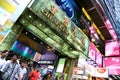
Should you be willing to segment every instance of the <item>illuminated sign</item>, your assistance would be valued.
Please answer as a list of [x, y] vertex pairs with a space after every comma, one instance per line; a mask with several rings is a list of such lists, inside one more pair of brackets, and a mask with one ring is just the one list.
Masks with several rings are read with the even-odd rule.
[[41, 60], [37, 62], [38, 64], [45, 65], [53, 65], [54, 63], [54, 61], [48, 61], [42, 60], [41, 62]]
[[74, 14], [74, 12], [73, 7], [70, 1], [68, 0], [55, 0], [56, 4], [59, 4], [57, 5], [61, 7], [60, 8], [64, 10], [69, 18], [73, 18]]
[[[65, 38], [66, 41], [67, 39], [67, 42], [73, 45], [77, 52], [78, 50], [79, 54], [83, 53], [84, 54], [87, 56], [89, 43], [89, 40], [81, 30], [79, 30], [79, 29], [67, 16], [61, 9], [58, 8], [60, 7], [56, 6], [56, 5], [52, 0], [48, 0], [45, 2], [42, 0], [38, 1], [40, 2], [36, 1], [35, 1], [31, 7], [33, 10], [34, 11], [44, 20], [48, 22], [47, 23], [51, 26], [50, 27], [53, 29]], [[74, 50], [73, 53], [75, 53]]]
[[76, 25], [82, 28], [80, 20], [81, 15], [81, 11], [82, 12], [80, 7], [78, 7], [78, 6], [75, 2], [74, 0], [54, 0], [55, 2], [66, 14]]

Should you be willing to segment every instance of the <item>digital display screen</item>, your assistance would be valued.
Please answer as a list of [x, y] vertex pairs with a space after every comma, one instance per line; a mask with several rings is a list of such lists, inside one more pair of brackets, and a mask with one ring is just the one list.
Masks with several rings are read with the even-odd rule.
[[120, 57], [105, 57], [103, 60], [104, 67], [103, 65], [103, 67], [109, 68], [109, 74], [112, 75], [120, 75]]
[[105, 48], [105, 56], [113, 56], [120, 55], [119, 46], [119, 42], [116, 40], [109, 40], [111, 41], [106, 41]]
[[90, 43], [89, 49], [89, 53], [88, 57], [89, 57], [93, 60], [95, 61], [95, 59], [97, 51], [96, 46], [92, 43]]
[[27, 58], [32, 59], [33, 59], [34, 55], [35, 55], [35, 51], [29, 47], [25, 45], [18, 41], [15, 41], [15, 42], [12, 47], [11, 50]]

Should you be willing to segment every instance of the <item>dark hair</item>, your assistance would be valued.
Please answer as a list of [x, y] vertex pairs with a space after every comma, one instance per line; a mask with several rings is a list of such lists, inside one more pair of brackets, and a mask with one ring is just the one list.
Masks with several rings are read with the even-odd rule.
[[8, 50], [3, 50], [5, 51], [0, 51], [3, 53], [8, 52]]
[[14, 52], [11, 56], [11, 57], [16, 56], [18, 59], [19, 57], [19, 55], [18, 54]]

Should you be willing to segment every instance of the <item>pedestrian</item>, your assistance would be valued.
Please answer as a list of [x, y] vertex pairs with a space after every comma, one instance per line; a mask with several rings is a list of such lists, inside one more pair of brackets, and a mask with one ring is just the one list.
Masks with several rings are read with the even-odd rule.
[[2, 74], [1, 70], [6, 63], [6, 58], [8, 54], [7, 50], [3, 51], [1, 51], [0, 54], [0, 80], [2, 79]]
[[40, 72], [40, 68], [42, 67], [38, 66], [35, 70], [31, 71], [29, 75], [29, 80], [39, 80], [41, 75]]
[[[3, 72], [2, 79], [3, 80], [20, 80], [20, 66], [17, 62], [18, 56], [15, 54], [14, 54], [9, 62], [7, 63], [6, 64], [3, 69], [1, 69], [2, 74]], [[18, 75], [18, 77], [15, 77], [15, 75]]]

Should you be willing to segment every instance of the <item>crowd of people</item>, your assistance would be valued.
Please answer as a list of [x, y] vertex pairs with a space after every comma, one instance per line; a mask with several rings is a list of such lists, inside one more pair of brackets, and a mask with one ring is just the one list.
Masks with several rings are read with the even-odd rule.
[[20, 59], [20, 55], [19, 55], [12, 51], [4, 50], [5, 51], [0, 51], [0, 80], [51, 80], [52, 74], [53, 73], [49, 72], [43, 76], [42, 77], [40, 71], [41, 67], [40, 65], [34, 66], [33, 67], [33, 62], [31, 61], [27, 61], [26, 63], [26, 60], [22, 60]]

